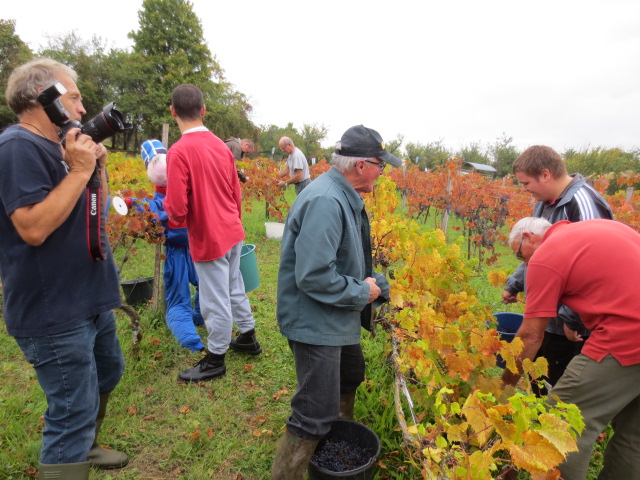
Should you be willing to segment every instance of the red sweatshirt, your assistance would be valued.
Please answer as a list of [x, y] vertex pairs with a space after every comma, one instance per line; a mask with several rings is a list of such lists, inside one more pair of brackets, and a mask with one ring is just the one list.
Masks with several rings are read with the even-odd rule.
[[187, 131], [169, 150], [167, 157], [167, 193], [164, 206], [171, 220], [178, 223], [186, 221], [189, 226], [188, 231], [190, 249], [193, 260], [197, 262], [210, 261], [222, 257], [232, 247], [245, 238], [244, 230], [241, 221], [241, 193], [234, 158], [231, 152], [222, 140], [209, 131]]

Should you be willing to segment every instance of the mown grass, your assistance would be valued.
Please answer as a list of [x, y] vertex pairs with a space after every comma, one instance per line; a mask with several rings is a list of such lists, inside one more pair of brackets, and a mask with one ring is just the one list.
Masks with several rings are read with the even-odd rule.
[[[222, 379], [198, 385], [185, 385], [176, 383], [177, 374], [197, 361], [199, 355], [184, 349], [175, 341], [166, 327], [163, 315], [147, 307], [139, 308], [143, 335], [138, 358], [133, 358], [132, 335], [128, 317], [117, 311], [118, 331], [127, 362], [126, 373], [113, 395], [100, 439], [102, 443], [124, 451], [131, 456], [130, 464], [122, 470], [104, 471], [93, 470], [90, 477], [95, 480], [130, 479], [223, 480], [268, 479], [277, 441], [289, 412], [289, 402], [296, 385], [293, 361], [285, 339], [279, 333], [275, 317], [277, 271], [281, 242], [266, 239], [264, 233], [264, 207], [257, 204], [252, 213], [243, 216], [248, 243], [255, 244], [261, 284], [259, 288], [249, 294], [256, 321], [256, 328], [264, 353], [256, 358], [231, 352], [227, 353], [227, 375]], [[0, 479], [12, 480], [34, 478], [41, 441], [42, 417], [46, 404], [32, 369], [23, 358], [14, 340], [8, 336], [3, 321], [0, 325], [0, 424], [4, 427], [0, 435]], [[422, 476], [404, 453], [393, 402], [393, 374], [387, 361], [389, 346], [382, 331], [374, 338], [367, 337], [363, 341], [367, 364], [367, 381], [357, 391], [355, 418], [369, 426], [380, 436], [383, 450], [376, 479], [418, 479]], [[142, 244], [123, 270], [123, 278], [152, 275], [155, 247]], [[486, 268], [473, 280], [482, 301], [500, 311], [506, 308], [499, 303], [501, 290], [487, 284]], [[513, 269], [518, 262], [509, 255], [503, 255], [495, 268]], [[506, 309], [521, 311], [521, 304]], [[207, 332], [201, 326], [199, 331], [204, 338]], [[498, 250], [508, 254], [506, 247], [499, 246]], [[593, 461], [598, 462], [601, 457], [596, 454]], [[519, 478], [529, 478], [523, 472]]]

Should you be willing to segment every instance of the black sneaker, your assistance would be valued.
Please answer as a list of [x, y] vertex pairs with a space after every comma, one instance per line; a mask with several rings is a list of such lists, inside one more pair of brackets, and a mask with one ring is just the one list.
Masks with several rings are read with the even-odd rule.
[[205, 355], [194, 367], [181, 372], [178, 377], [178, 381], [185, 382], [196, 382], [207, 381], [224, 376], [226, 372], [226, 368], [224, 360], [226, 354], [213, 354], [207, 350]]
[[255, 329], [251, 329], [250, 331], [241, 334], [236, 338], [231, 340], [229, 347], [232, 350], [242, 353], [246, 353], [252, 355], [258, 355], [262, 352], [262, 348], [256, 338]]

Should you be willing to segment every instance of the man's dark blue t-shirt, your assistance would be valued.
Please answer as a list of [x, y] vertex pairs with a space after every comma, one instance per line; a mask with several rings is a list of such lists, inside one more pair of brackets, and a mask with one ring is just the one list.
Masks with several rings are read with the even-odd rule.
[[69, 216], [61, 226], [50, 235], [42, 245], [34, 247], [24, 242], [17, 232], [10, 218], [11, 214], [19, 208], [41, 202], [67, 175], [69, 169], [63, 159], [60, 145], [18, 126], [10, 126], [0, 136], [0, 274], [2, 278], [4, 301], [4, 315], [9, 334], [16, 337], [42, 336], [64, 332], [75, 328], [88, 317], [116, 308], [121, 302], [116, 269], [110, 249], [105, 261], [93, 262], [88, 250], [86, 211], [86, 192], [82, 194]]

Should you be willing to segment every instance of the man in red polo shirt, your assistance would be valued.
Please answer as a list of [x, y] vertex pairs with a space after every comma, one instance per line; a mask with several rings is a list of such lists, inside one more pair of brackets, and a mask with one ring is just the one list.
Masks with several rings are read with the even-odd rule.
[[[565, 304], [579, 314], [585, 325], [592, 332], [579, 355], [574, 358], [550, 393], [550, 402], [556, 394], [563, 402], [577, 404], [584, 418], [586, 428], [578, 439], [578, 452], [570, 453], [560, 468], [563, 480], [585, 480], [593, 444], [610, 421], [615, 431], [606, 449], [603, 468], [598, 480], [640, 480], [640, 297], [637, 292], [640, 281], [640, 235], [628, 226], [616, 221], [596, 219], [575, 223], [562, 221], [552, 225], [544, 219], [528, 217], [519, 221], [510, 232], [509, 245], [527, 264], [527, 301], [523, 323], [517, 334], [525, 344], [520, 360], [533, 359], [542, 341], [547, 322], [556, 315], [558, 303]], [[515, 385], [521, 374], [505, 370], [502, 379], [507, 384]], [[579, 340], [575, 334], [568, 331], [568, 337]]]

